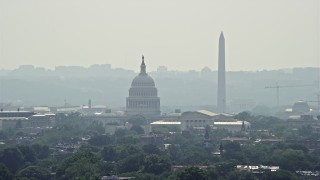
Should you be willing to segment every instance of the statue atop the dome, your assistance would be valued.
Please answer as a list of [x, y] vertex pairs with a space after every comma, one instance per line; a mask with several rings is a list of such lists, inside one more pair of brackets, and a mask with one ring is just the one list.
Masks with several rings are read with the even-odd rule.
[[147, 74], [146, 71], [146, 66], [144, 62], [144, 55], [142, 55], [142, 61], [140, 74]]

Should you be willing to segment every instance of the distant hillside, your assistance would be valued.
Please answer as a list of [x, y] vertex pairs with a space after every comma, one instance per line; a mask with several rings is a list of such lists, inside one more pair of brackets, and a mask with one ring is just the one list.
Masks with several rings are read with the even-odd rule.
[[[94, 65], [88, 68], [71, 66], [71, 67], [62, 66], [57, 67], [53, 70], [49, 70], [42, 68], [36, 68], [30, 65], [26, 65], [14, 70], [0, 70], [0, 102], [11, 102], [27, 106], [32, 105], [63, 105], [65, 98], [68, 103], [76, 105], [82, 104], [86, 104], [90, 97], [94, 104], [100, 104], [107, 105], [111, 107], [125, 107], [125, 99], [128, 95], [128, 90], [136, 73], [132, 70], [120, 69], [115, 69], [108, 65]], [[316, 100], [316, 93], [318, 89], [318, 68], [294, 68], [294, 69], [248, 72], [244, 71], [232, 72], [227, 72], [227, 101], [229, 110], [235, 111], [244, 110], [259, 105], [275, 106], [276, 102], [276, 89], [265, 89], [264, 86], [285, 85], [315, 85], [312, 86], [285, 88], [280, 89], [280, 105], [289, 105], [298, 100]], [[186, 106], [204, 106], [208, 105], [213, 108], [216, 104], [217, 84], [217, 72], [205, 67], [201, 72], [195, 71], [181, 72], [183, 71], [169, 71], [164, 68], [149, 73], [155, 80], [161, 99], [161, 106], [181, 107]]]

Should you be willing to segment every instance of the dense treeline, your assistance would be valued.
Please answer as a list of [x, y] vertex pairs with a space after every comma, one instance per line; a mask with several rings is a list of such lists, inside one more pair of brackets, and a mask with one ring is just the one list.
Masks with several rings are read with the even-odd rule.
[[[260, 134], [254, 131], [248, 132], [231, 133], [224, 130], [208, 130], [209, 146], [204, 145], [204, 135], [192, 130], [188, 132], [171, 134], [167, 130], [159, 129], [159, 133], [166, 133], [164, 143], [158, 144], [150, 144], [140, 139], [144, 123], [136, 123], [134, 117], [131, 123], [135, 124], [129, 129], [119, 129], [112, 135], [105, 134], [99, 123], [85, 121], [79, 114], [61, 115], [57, 116], [57, 125], [53, 128], [28, 144], [8, 145], [0, 145], [0, 179], [99, 179], [103, 176], [112, 175], [136, 177], [136, 179], [254, 179], [258, 176], [249, 172], [236, 170], [235, 166], [240, 164], [261, 165], [278, 165], [281, 170], [277, 172], [266, 172], [258, 178], [262, 179], [297, 179], [296, 170], [307, 170], [320, 171], [320, 150], [311, 150], [302, 145], [279, 142], [268, 144], [254, 142], [255, 139], [266, 137], [286, 138], [290, 135], [302, 139], [318, 136], [310, 132], [307, 126], [295, 129], [285, 126], [282, 120], [271, 117], [253, 116], [247, 113], [238, 114], [239, 119], [247, 118], [255, 129], [268, 128], [273, 134]], [[66, 142], [73, 143], [81, 140], [85, 136], [91, 137], [86, 144], [80, 145], [74, 153], [68, 153], [63, 156], [55, 156], [55, 145], [60, 142]], [[221, 142], [221, 139], [228, 136], [245, 137], [251, 138], [251, 142], [241, 144], [234, 142]], [[26, 135], [18, 130], [10, 132], [4, 132], [0, 133], [2, 139], [19, 138]], [[162, 144], [171, 144], [166, 148]], [[218, 151], [223, 155], [214, 155]], [[178, 168], [177, 166], [185, 166], [185, 168]]]

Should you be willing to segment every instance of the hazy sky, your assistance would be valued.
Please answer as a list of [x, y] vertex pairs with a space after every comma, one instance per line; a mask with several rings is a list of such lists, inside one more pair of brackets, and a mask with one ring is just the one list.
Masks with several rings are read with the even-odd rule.
[[194, 69], [199, 70], [206, 66], [212, 69], [217, 69], [218, 36], [223, 30], [226, 40], [226, 70], [252, 70], [273, 69], [310, 66], [315, 67], [319, 65], [320, 17], [320, 5], [319, 0], [161, 0], [0, 0], [0, 69], [12, 69], [24, 64], [29, 64], [51, 68], [58, 65], [70, 65], [89, 66], [93, 64], [110, 64], [114, 67], [120, 67], [138, 70], [142, 53], [146, 56], [147, 70], [155, 70], [159, 65], [164, 65], [173, 70], [185, 70]]

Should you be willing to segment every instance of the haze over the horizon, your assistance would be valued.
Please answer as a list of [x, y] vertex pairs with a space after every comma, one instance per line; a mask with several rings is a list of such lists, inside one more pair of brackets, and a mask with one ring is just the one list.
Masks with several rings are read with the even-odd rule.
[[165, 65], [170, 69], [181, 70], [195, 69], [199, 70], [206, 66], [214, 70], [217, 70], [218, 40], [221, 31], [223, 31], [226, 39], [226, 67], [228, 71], [274, 69], [297, 67], [319, 67], [320, 16], [319, 0], [271, 0], [263, 0], [259, 1], [251, 0], [233, 1], [219, 0], [188, 1], [178, 0], [174, 1], [164, 0], [160, 1], [152, 0], [111, 0], [107, 1], [99, 0], [88, 1], [82, 0], [56, 1], [14, 0], [0, 0], [0, 55], [1, 69], [12, 69], [25, 64], [30, 64], [50, 68], [61, 65], [89, 66], [93, 64], [111, 64], [115, 67], [137, 70], [140, 63], [141, 54], [145, 54], [148, 70], [153, 72], [158, 66]]

